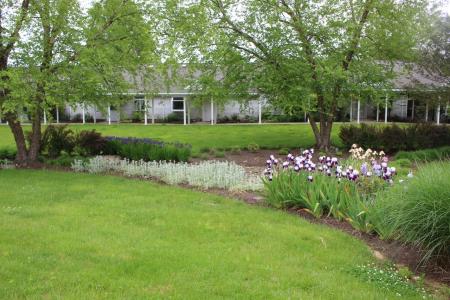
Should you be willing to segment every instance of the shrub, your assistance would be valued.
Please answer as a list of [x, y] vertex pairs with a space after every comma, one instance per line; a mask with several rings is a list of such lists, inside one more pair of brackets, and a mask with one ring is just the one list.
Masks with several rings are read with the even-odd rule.
[[129, 138], [111, 137], [106, 137], [107, 143], [105, 147], [105, 153], [114, 155], [118, 155], [123, 158], [127, 158], [133, 160], [156, 161], [176, 161], [174, 162], [188, 161], [191, 154], [191, 149], [190, 145], [176, 143], [172, 144], [168, 144], [150, 139]]
[[72, 163], [76, 160], [84, 160], [86, 159], [80, 156], [72, 156], [67, 154], [63, 154], [57, 158], [53, 159], [45, 159], [44, 162], [49, 165], [55, 166], [66, 167], [71, 167]]
[[241, 148], [238, 146], [234, 146], [230, 147], [230, 152], [233, 154], [239, 154], [241, 152]]
[[58, 157], [63, 150], [67, 153], [71, 153], [75, 145], [75, 139], [74, 141], [73, 131], [68, 128], [67, 125], [59, 125], [57, 126], [53, 125], [49, 125], [44, 132], [42, 138], [41, 147], [41, 151], [46, 151], [49, 157], [53, 158]]
[[171, 112], [167, 117], [167, 121], [170, 123], [179, 123], [183, 121], [183, 114], [181, 112], [177, 113], [178, 112]]
[[214, 156], [217, 158], [224, 158], [225, 156], [225, 155], [224, 151], [217, 151]]
[[16, 156], [17, 152], [17, 150], [12, 148], [7, 147], [5, 148], [0, 148], [0, 160], [14, 160]]
[[105, 149], [107, 143], [106, 139], [102, 137], [100, 133], [93, 130], [83, 130], [75, 135], [75, 148], [77, 148], [80, 155], [84, 156], [89, 155], [97, 155], [102, 153]]
[[210, 152], [211, 148], [206, 146], [202, 146], [204, 147], [201, 147], [199, 151], [201, 152], [199, 153], [206, 153]]
[[417, 124], [401, 127], [395, 124], [388, 126], [381, 126], [362, 124], [359, 126], [353, 125], [341, 127], [339, 135], [344, 145], [348, 148], [353, 144], [357, 144], [365, 148], [372, 148], [382, 150], [386, 152], [391, 153], [402, 150], [415, 150], [439, 147], [450, 145], [450, 128], [447, 126], [439, 126], [427, 123], [419, 123]]
[[430, 149], [415, 151], [400, 151], [396, 154], [395, 159], [398, 160], [406, 159], [411, 161], [422, 162], [428, 162], [436, 160], [441, 160], [450, 159], [450, 146], [446, 146], [448, 147], [443, 147], [434, 149]]
[[142, 122], [142, 121], [144, 118], [143, 112], [136, 111], [132, 113], [131, 118], [132, 122], [134, 123], [138, 123]]
[[402, 159], [396, 159], [395, 162], [397, 165], [403, 168], [410, 168], [412, 167], [412, 163], [411, 160], [404, 158], [400, 158]]
[[283, 148], [279, 150], [278, 153], [280, 155], [287, 155], [289, 153], [289, 149], [285, 148]]
[[450, 258], [450, 230], [449, 226], [450, 214], [450, 162], [436, 162], [421, 166], [416, 176], [404, 183], [395, 186], [378, 196], [373, 215], [378, 233], [386, 238], [397, 238], [414, 244], [425, 250], [423, 258], [423, 262], [433, 256]]
[[258, 144], [254, 143], [250, 143], [247, 147], [247, 149], [251, 152], [256, 152], [260, 150], [260, 146]]

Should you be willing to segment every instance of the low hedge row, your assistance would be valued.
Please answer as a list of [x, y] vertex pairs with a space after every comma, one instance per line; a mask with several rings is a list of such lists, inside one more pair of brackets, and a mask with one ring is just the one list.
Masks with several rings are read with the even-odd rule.
[[354, 143], [364, 148], [370, 148], [384, 151], [390, 153], [401, 151], [422, 150], [420, 149], [435, 148], [445, 146], [450, 146], [450, 127], [444, 125], [440, 126], [427, 123], [420, 123], [401, 127], [395, 124], [387, 126], [367, 125], [367, 124], [343, 126], [341, 127], [339, 135], [344, 145], [349, 149]]
[[112, 155], [117, 155], [123, 158], [127, 158], [131, 160], [158, 161], [165, 161], [184, 162], [188, 161], [191, 155], [191, 149], [190, 145], [180, 144], [169, 144], [149, 139], [130, 138], [112, 137], [106, 137], [107, 142], [104, 153]]
[[450, 159], [450, 146], [443, 147], [434, 149], [427, 149], [415, 151], [400, 151], [395, 155], [395, 159], [398, 160], [403, 159], [407, 159], [413, 162], [429, 162], [433, 161]]

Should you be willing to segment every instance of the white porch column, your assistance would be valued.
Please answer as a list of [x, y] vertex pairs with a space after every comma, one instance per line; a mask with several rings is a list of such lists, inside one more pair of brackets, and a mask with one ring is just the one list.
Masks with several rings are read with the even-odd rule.
[[261, 99], [259, 99], [258, 104], [258, 124], [262, 124], [262, 104]]
[[185, 100], [188, 102], [186, 102], [187, 114], [187, 122], [190, 126], [191, 122], [191, 117], [190, 112], [191, 114], [190, 108], [190, 104], [189, 100]]
[[425, 121], [428, 122], [428, 113], [429, 107], [428, 106], [428, 102], [426, 102], [425, 115]]
[[82, 107], [82, 123], [84, 124], [86, 123], [85, 114], [85, 105], [83, 102]]
[[57, 105], [56, 108], [56, 123], [59, 124], [59, 110]]
[[154, 100], [152, 97], [152, 113], [151, 117], [152, 121], [152, 124], [155, 124], [155, 113], [154, 104]]
[[386, 94], [385, 103], [385, 121], [383, 122], [387, 123], [388, 117], [388, 97]]
[[96, 112], [96, 107], [94, 104], [93, 109], [93, 121], [95, 125], [97, 123]]
[[436, 116], [436, 121], [437, 125], [440, 125], [440, 112], [441, 106], [439, 102], [437, 109]]
[[47, 117], [45, 109], [43, 112], [44, 125], [47, 125]]
[[183, 102], [183, 125], [187, 125], [187, 113], [186, 104], [186, 100], [187, 99], [183, 98], [184, 99]]
[[111, 108], [109, 104], [107, 110], [108, 125], [111, 125]]
[[146, 98], [146, 95], [144, 98], [144, 125], [148, 125], [148, 102]]
[[377, 104], [376, 117], [376, 122], [379, 122], [379, 104]]
[[211, 125], [214, 125], [214, 103], [212, 97], [211, 100]]
[[352, 122], [353, 107], [353, 102], [351, 99], [350, 106], [350, 122]]
[[357, 111], [358, 109], [357, 114], [357, 122], [359, 125], [360, 121], [360, 100], [358, 100], [357, 105]]

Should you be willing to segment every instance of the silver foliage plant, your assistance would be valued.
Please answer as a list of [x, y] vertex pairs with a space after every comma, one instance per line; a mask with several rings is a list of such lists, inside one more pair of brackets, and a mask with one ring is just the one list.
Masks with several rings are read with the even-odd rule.
[[193, 186], [205, 188], [220, 188], [232, 190], [249, 190], [254, 191], [263, 189], [263, 185], [260, 177], [247, 174], [244, 168], [232, 162], [206, 161], [196, 164], [165, 162], [153, 161], [149, 162], [141, 161], [132, 161], [125, 159], [121, 160], [98, 156], [84, 162], [80, 160], [75, 160], [72, 164], [72, 169], [77, 172], [101, 173], [114, 172], [118, 172], [130, 177], [155, 178], [171, 185], [180, 184], [187, 184]]

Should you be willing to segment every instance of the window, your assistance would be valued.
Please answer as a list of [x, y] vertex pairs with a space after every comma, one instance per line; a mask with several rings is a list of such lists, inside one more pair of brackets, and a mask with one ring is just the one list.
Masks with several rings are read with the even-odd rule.
[[136, 95], [134, 99], [135, 112], [136, 111], [145, 111], [145, 99], [144, 95]]
[[173, 97], [172, 102], [172, 111], [184, 111], [184, 98], [182, 97]]

